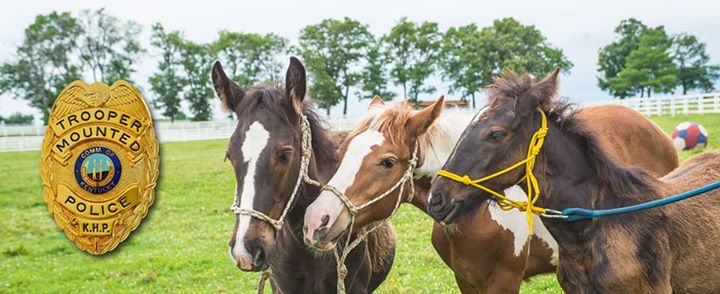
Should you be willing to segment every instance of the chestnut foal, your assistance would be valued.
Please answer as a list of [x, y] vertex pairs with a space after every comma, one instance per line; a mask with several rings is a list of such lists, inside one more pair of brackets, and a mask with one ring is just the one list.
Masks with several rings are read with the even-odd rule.
[[[415, 193], [410, 202], [423, 211], [427, 212], [426, 195], [432, 178], [448, 157], [465, 127], [475, 115], [467, 111], [449, 110], [443, 112], [443, 97], [427, 108], [416, 112], [406, 102], [388, 108], [379, 97], [375, 97], [370, 104], [368, 112], [340, 147], [341, 164], [328, 183], [341, 192], [357, 206], [374, 199], [401, 181], [408, 165], [416, 154], [418, 161], [413, 173]], [[536, 221], [535, 236], [527, 239], [528, 231], [524, 214], [517, 211], [503, 211], [490, 200], [464, 206], [469, 213], [457, 219], [451, 230], [444, 230], [440, 224], [435, 223], [432, 236], [432, 244], [443, 260], [454, 272], [458, 286], [463, 293], [486, 292], [518, 293], [522, 279], [538, 274], [554, 271], [557, 264], [557, 245], [540, 221]], [[604, 132], [604, 147], [616, 154], [624, 161], [650, 170], [659, 175], [667, 173], [677, 165], [677, 156], [669, 138], [641, 115], [629, 108], [614, 106], [601, 106], [585, 109], [583, 119], [593, 122], [593, 127]], [[346, 206], [331, 191], [324, 191], [308, 208], [305, 215], [305, 239], [308, 244], [321, 250], [330, 250], [335, 247], [337, 239], [349, 230], [351, 216]], [[396, 192], [358, 212], [353, 225], [353, 232], [391, 216], [399, 196], [405, 201], [409, 194], [400, 195]], [[624, 128], [611, 128], [616, 121], [604, 114], [611, 111], [615, 116], [643, 118]], [[625, 142], [638, 137], [651, 142], [660, 150], [651, 156], [644, 155], [644, 147]], [[517, 199], [524, 199], [525, 193], [516, 186], [505, 190], [507, 194]], [[629, 133], [627, 129], [641, 129], [645, 131]], [[406, 183], [405, 192], [410, 189], [410, 183]]]

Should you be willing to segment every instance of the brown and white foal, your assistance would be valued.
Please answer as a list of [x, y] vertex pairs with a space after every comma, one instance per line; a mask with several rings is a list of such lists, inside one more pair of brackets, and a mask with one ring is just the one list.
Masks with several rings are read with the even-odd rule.
[[[430, 181], [452, 152], [456, 143], [475, 114], [460, 110], [443, 110], [443, 98], [423, 110], [413, 111], [409, 104], [401, 103], [389, 107], [377, 96], [371, 102], [367, 113], [339, 149], [341, 164], [328, 183], [345, 194], [356, 205], [362, 205], [386, 191], [400, 180], [417, 145], [419, 163], [414, 172], [414, 184], [416, 192], [410, 203], [427, 213], [426, 193], [430, 186]], [[523, 279], [535, 275], [554, 271], [557, 264], [557, 245], [539, 219], [535, 220], [534, 236], [529, 239], [525, 215], [518, 211], [504, 211], [491, 201], [468, 202], [462, 209], [467, 212], [460, 217], [452, 216], [454, 224], [452, 230], [444, 230], [440, 224], [435, 223], [432, 236], [432, 244], [445, 263], [453, 270], [459, 288], [463, 293], [484, 292], [517, 293]], [[616, 154], [625, 162], [639, 166], [659, 175], [667, 173], [677, 165], [677, 157], [667, 136], [636, 112], [628, 108], [615, 106], [601, 106], [583, 109], [581, 119], [593, 122], [593, 128], [603, 131], [603, 147]], [[348, 230], [350, 216], [347, 209], [335, 195], [325, 191], [308, 208], [305, 215], [305, 239], [308, 244], [322, 250], [333, 249], [336, 239]], [[409, 196], [395, 193], [359, 212], [356, 217], [353, 231], [389, 217], [399, 196], [404, 200]], [[643, 147], [625, 143], [628, 138], [641, 138], [651, 142], [657, 150], [652, 156], [645, 155]], [[516, 185], [505, 190], [506, 195], [517, 200], [525, 200], [525, 193]], [[622, 128], [614, 128], [617, 117], [631, 117], [643, 119]], [[612, 113], [614, 117], [608, 117], [605, 113]], [[641, 131], [628, 132], [635, 129], [645, 129]]]

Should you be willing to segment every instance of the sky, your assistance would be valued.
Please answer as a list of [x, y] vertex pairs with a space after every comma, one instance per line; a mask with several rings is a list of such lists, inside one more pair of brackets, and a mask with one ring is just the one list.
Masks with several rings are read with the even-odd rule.
[[[149, 47], [150, 25], [160, 21], [167, 29], [182, 31], [187, 38], [197, 42], [211, 42], [216, 38], [219, 30], [280, 34], [295, 44], [301, 28], [328, 18], [350, 17], [368, 25], [372, 33], [379, 36], [387, 32], [403, 16], [412, 21], [433, 21], [438, 23], [441, 29], [475, 23], [480, 27], [490, 26], [495, 19], [512, 17], [527, 25], [533, 25], [540, 30], [551, 44], [562, 49], [574, 66], [569, 73], [561, 76], [560, 94], [576, 102], [612, 99], [597, 87], [597, 54], [599, 49], [614, 40], [614, 29], [622, 19], [634, 17], [651, 26], [664, 25], [669, 34], [685, 32], [694, 35], [707, 44], [707, 50], [714, 65], [720, 62], [720, 0], [690, 1], [669, 1], [665, 0], [645, 1], [617, 0], [591, 1], [478, 1], [419, 1], [397, 0], [331, 1], [312, 0], [294, 1], [25, 1], [6, 6], [0, 12], [0, 63], [12, 59], [15, 49], [23, 41], [23, 32], [38, 14], [45, 14], [55, 10], [76, 13], [85, 9], [97, 9], [105, 7], [108, 13], [123, 19], [136, 21], [144, 27], [140, 42], [150, 49], [144, 56], [133, 78], [141, 89], [149, 89], [148, 78], [155, 70], [157, 53]], [[3, 94], [0, 98], [0, 117], [16, 112], [31, 113], [39, 118], [39, 113], [24, 102]], [[365, 112], [368, 100], [359, 101], [358, 97], [352, 95], [349, 99], [349, 118], [358, 117]], [[426, 82], [437, 87], [437, 93], [422, 95], [421, 100], [433, 100], [440, 94], [447, 94], [447, 84], [438, 77], [432, 77]], [[219, 102], [214, 100], [215, 119], [226, 118], [220, 111]], [[341, 114], [341, 104], [332, 110], [334, 118]], [[144, 90], [143, 94], [148, 101], [152, 99], [152, 93]], [[446, 99], [453, 100], [460, 98], [449, 94]], [[402, 92], [396, 87], [391, 87], [397, 93]]]

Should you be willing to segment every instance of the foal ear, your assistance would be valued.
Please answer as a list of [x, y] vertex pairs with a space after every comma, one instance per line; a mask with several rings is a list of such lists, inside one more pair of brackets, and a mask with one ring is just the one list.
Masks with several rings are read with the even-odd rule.
[[535, 84], [525, 93], [521, 99], [517, 99], [522, 101], [517, 101], [520, 114], [528, 115], [535, 111], [538, 108], [542, 108], [550, 102], [556, 94], [558, 87], [558, 80], [557, 80], [560, 68], [555, 68], [541, 81]]
[[290, 57], [290, 64], [286, 74], [286, 79], [285, 83], [286, 87], [286, 94], [291, 100], [291, 104], [298, 115], [302, 113], [302, 102], [305, 96], [306, 90], [306, 72], [302, 63], [296, 57]]
[[433, 104], [417, 112], [409, 118], [407, 124], [408, 130], [416, 135], [420, 135], [425, 133], [434, 122], [440, 115], [444, 107], [444, 95], [441, 95]]
[[384, 101], [380, 96], [376, 95], [372, 98], [372, 99], [368, 107], [368, 110], [370, 110], [377, 107], [381, 107], [385, 105]]
[[222, 67], [220, 62], [216, 61], [213, 66], [211, 75], [213, 84], [215, 91], [222, 102], [223, 109], [226, 111], [238, 112], [237, 108], [244, 96], [244, 92], [240, 86], [239, 86], [233, 81], [228, 78]]

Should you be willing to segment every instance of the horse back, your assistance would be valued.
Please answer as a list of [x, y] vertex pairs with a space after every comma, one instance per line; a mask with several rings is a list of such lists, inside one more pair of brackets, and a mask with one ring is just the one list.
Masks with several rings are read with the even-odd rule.
[[[670, 238], [670, 247], [673, 252], [673, 291], [683, 293], [707, 293], [720, 291], [720, 241], [720, 190], [714, 190], [698, 196], [667, 206], [669, 221], [666, 229]], [[715, 182], [720, 181], [720, 153], [712, 153], [708, 152], [693, 157], [685, 162], [678, 168], [666, 176], [661, 178], [670, 194], [676, 194], [692, 190]]]
[[638, 167], [647, 171], [657, 177], [665, 175], [678, 167], [678, 159], [677, 152], [670, 137], [663, 132], [656, 124], [640, 113], [628, 107], [617, 105], [601, 105], [581, 109], [577, 114], [596, 135], [603, 149], [625, 165]]

